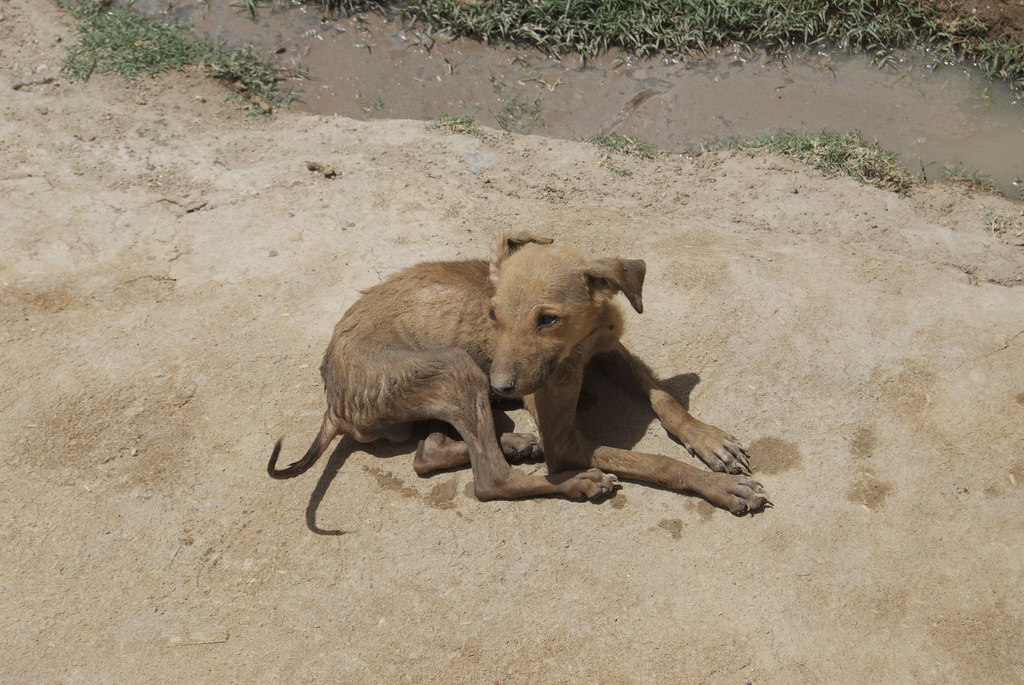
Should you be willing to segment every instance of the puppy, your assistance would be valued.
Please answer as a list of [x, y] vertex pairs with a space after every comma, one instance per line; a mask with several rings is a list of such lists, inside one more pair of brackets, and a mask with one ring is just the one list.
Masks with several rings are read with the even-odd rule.
[[[619, 476], [696, 494], [736, 514], [757, 510], [769, 502], [760, 484], [749, 478], [748, 458], [734, 437], [691, 416], [655, 379], [649, 370], [620, 343], [624, 319], [614, 297], [621, 292], [636, 311], [642, 312], [642, 289], [646, 268], [643, 260], [586, 259], [573, 250], [543, 238], [505, 236], [497, 244], [489, 260], [425, 263], [403, 270], [367, 291], [345, 314], [335, 328], [321, 367], [328, 406], [320, 430], [303, 459], [277, 470], [281, 441], [276, 444], [267, 467], [273, 478], [291, 478], [311, 468], [338, 434], [363, 442], [408, 439], [413, 423], [436, 419], [450, 424], [463, 439], [457, 442], [435, 432], [420, 443], [413, 465], [418, 474], [471, 463], [478, 499], [517, 498], [560, 493], [570, 497], [595, 498], [610, 492]], [[596, 445], [577, 428], [576, 408], [585, 366], [592, 360], [631, 380], [645, 393], [665, 429], [713, 470], [707, 471], [668, 457]], [[490, 406], [491, 394], [522, 399], [537, 425], [548, 476], [527, 475], [510, 467], [505, 457], [537, 450], [531, 437], [515, 434], [497, 437]]]

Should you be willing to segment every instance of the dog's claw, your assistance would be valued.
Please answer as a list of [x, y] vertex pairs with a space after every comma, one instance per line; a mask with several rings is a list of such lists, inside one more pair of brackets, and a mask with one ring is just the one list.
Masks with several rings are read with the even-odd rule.
[[503, 454], [507, 460], [515, 461], [530, 460], [538, 460], [543, 458], [543, 450], [536, 436], [526, 433], [507, 433], [500, 436], [500, 443]]
[[738, 462], [745, 473], [750, 474], [750, 470], [748, 458], [741, 446], [735, 443], [730, 446], [732, 454]]
[[590, 499], [596, 499], [612, 492], [618, 484], [618, 478], [613, 474], [604, 474], [608, 482], [607, 484], [603, 483], [599, 486], [598, 491], [595, 495], [591, 496]]
[[701, 493], [712, 503], [727, 509], [735, 515], [740, 516], [760, 509], [771, 503], [761, 484], [745, 476], [739, 476], [731, 474], [715, 473], [709, 475], [710, 487]]
[[740, 474], [751, 474], [748, 457], [735, 437], [711, 425], [698, 422], [686, 430], [685, 439], [680, 434], [676, 434], [689, 453], [699, 459], [713, 471], [721, 473]]
[[578, 472], [563, 484], [562, 489], [566, 495], [582, 499], [597, 499], [611, 492], [619, 480], [612, 474], [606, 474], [595, 468], [584, 471]]

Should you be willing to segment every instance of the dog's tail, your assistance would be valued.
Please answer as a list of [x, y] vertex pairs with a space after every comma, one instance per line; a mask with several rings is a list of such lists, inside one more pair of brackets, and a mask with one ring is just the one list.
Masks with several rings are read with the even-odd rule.
[[282, 444], [281, 438], [277, 441], [270, 457], [267, 467], [267, 471], [270, 477], [277, 479], [288, 479], [298, 476], [310, 469], [319, 459], [338, 433], [333, 424], [329, 421], [329, 416], [325, 416], [325, 420], [312, 444], [307, 452], [300, 460], [280, 469], [276, 467]]

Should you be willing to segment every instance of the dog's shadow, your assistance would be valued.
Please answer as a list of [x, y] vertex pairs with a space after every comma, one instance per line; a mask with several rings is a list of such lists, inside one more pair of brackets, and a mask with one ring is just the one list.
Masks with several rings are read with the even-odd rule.
[[317, 511], [331, 483], [346, 461], [356, 447], [355, 441], [344, 435], [331, 454], [310, 497], [305, 514], [306, 524], [310, 531], [319, 535], [334, 536], [344, 535], [347, 531], [322, 529], [316, 524], [316, 517]]
[[[595, 442], [630, 450], [642, 439], [656, 416], [647, 399], [638, 391], [625, 388], [599, 370], [587, 368], [577, 408], [579, 426], [585, 435]], [[414, 440], [398, 443], [382, 441], [363, 446], [344, 435], [332, 452], [310, 496], [305, 515], [306, 524], [310, 531], [318, 535], [337, 536], [347, 534], [344, 530], [321, 529], [316, 523], [317, 511], [334, 479], [353, 451], [363, 449], [380, 458], [407, 456], [414, 451], [418, 441], [430, 430], [437, 430], [440, 426], [437, 421], [423, 425]], [[700, 381], [699, 374], [685, 373], [660, 382], [688, 411], [690, 394]], [[495, 426], [498, 434], [516, 431], [516, 424], [509, 414], [514, 410], [520, 408], [520, 404], [502, 400], [493, 405]], [[452, 437], [458, 437], [454, 430], [448, 430]], [[527, 426], [520, 430], [530, 430]], [[467, 469], [468, 465], [457, 469]]]
[[[624, 449], [632, 449], [645, 435], [651, 422], [657, 419], [648, 399], [638, 390], [624, 387], [599, 370], [587, 368], [577, 410], [579, 426], [583, 433], [594, 442]], [[660, 382], [663, 388], [679, 401], [683, 408], [689, 410], [689, 398], [693, 390], [700, 382], [699, 374], [685, 373]]]
[[407, 441], [400, 443], [381, 441], [364, 446], [348, 436], [342, 436], [338, 443], [332, 451], [312, 493], [306, 508], [305, 517], [306, 524], [310, 531], [318, 535], [335, 536], [345, 535], [347, 531], [324, 529], [319, 527], [316, 520], [319, 507], [337, 474], [354, 451], [368, 449], [375, 457], [386, 458], [407, 455], [415, 448], [417, 441]]

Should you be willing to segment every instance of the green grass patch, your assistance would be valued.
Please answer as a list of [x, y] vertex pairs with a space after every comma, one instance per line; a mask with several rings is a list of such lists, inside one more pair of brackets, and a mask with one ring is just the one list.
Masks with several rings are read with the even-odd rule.
[[657, 156], [658, 148], [644, 139], [623, 136], [614, 132], [607, 135], [584, 138], [583, 141], [595, 144], [602, 149], [651, 159]]
[[1024, 205], [1023, 203], [1017, 216], [1008, 216], [1000, 212], [991, 209], [987, 211], [985, 217], [988, 224], [988, 229], [991, 234], [999, 238], [1008, 242], [1013, 241], [1018, 245], [1021, 237], [1024, 236]]
[[888, 189], [904, 195], [910, 193], [920, 180], [898, 163], [899, 155], [864, 139], [859, 131], [842, 134], [832, 134], [826, 133], [770, 135], [756, 140], [739, 143], [735, 146], [753, 156], [760, 150], [778, 152], [794, 157], [830, 175], [845, 175], [850, 176], [867, 185]]
[[144, 17], [128, 9], [114, 8], [103, 2], [81, 2], [70, 9], [72, 15], [78, 22], [78, 40], [68, 48], [63, 67], [70, 77], [86, 81], [95, 73], [116, 72], [129, 80], [142, 73], [153, 75], [162, 71], [197, 65], [203, 67], [208, 75], [234, 83], [260, 113], [264, 113], [264, 105], [252, 99], [257, 98], [270, 107], [286, 106], [290, 100], [277, 89], [279, 77], [275, 68], [263, 60], [248, 46], [231, 48], [195, 37], [184, 28]]
[[500, 128], [504, 131], [516, 133], [529, 134], [533, 124], [545, 125], [542, 113], [542, 105], [540, 97], [531, 102], [519, 99], [518, 94], [509, 99], [501, 110], [493, 115]]
[[643, 139], [623, 136], [614, 132], [607, 135], [600, 135], [582, 139], [582, 141], [594, 144], [601, 150], [601, 160], [598, 166], [621, 176], [628, 176], [633, 174], [630, 170], [615, 163], [612, 158], [612, 153], [617, 153], [649, 159], [655, 158], [659, 151], [654, 145]]
[[628, 168], [622, 167], [614, 163], [609, 154], [603, 154], [601, 160], [598, 165], [598, 168], [604, 168], [620, 176], [631, 176], [632, 172]]
[[432, 121], [425, 124], [425, 127], [429, 130], [442, 130], [454, 133], [459, 133], [482, 137], [485, 135], [483, 129], [479, 128], [476, 124], [475, 118], [471, 115], [464, 115], [458, 116], [443, 114]]
[[984, 176], [978, 171], [971, 171], [966, 169], [950, 167], [942, 167], [942, 181], [960, 181], [972, 185], [981, 190], [996, 194], [1000, 194], [999, 188], [991, 179]]
[[893, 48], [931, 48], [937, 60], [956, 57], [977, 64], [987, 77], [1003, 79], [1016, 89], [1024, 88], [1024, 45], [1004, 45], [986, 40], [986, 27], [973, 18], [951, 22], [942, 20], [931, 6], [915, 0], [703, 0], [486, 0], [482, 2], [456, 2], [452, 0], [412, 0], [407, 5], [377, 0], [317, 0], [323, 8], [351, 14], [369, 10], [385, 12], [397, 8], [404, 18], [427, 24], [430, 31], [485, 40], [530, 44], [557, 55], [573, 52], [593, 56], [614, 46], [645, 57], [659, 53], [682, 53], [731, 44], [760, 46], [774, 52], [786, 53], [797, 45], [821, 45], [866, 51], [884, 63]]
[[384, 112], [386, 107], [381, 94], [377, 93], [373, 99], [369, 100], [364, 99], [361, 93], [357, 93], [356, 99], [364, 113], [369, 114], [373, 112]]
[[78, 21], [79, 40], [68, 48], [64, 68], [74, 79], [87, 80], [94, 73], [116, 72], [129, 79], [141, 73], [154, 74], [167, 69], [179, 69], [201, 60], [200, 47], [188, 38], [180, 27], [146, 19], [128, 10], [109, 8], [98, 2], [83, 2], [72, 8], [71, 13]]

